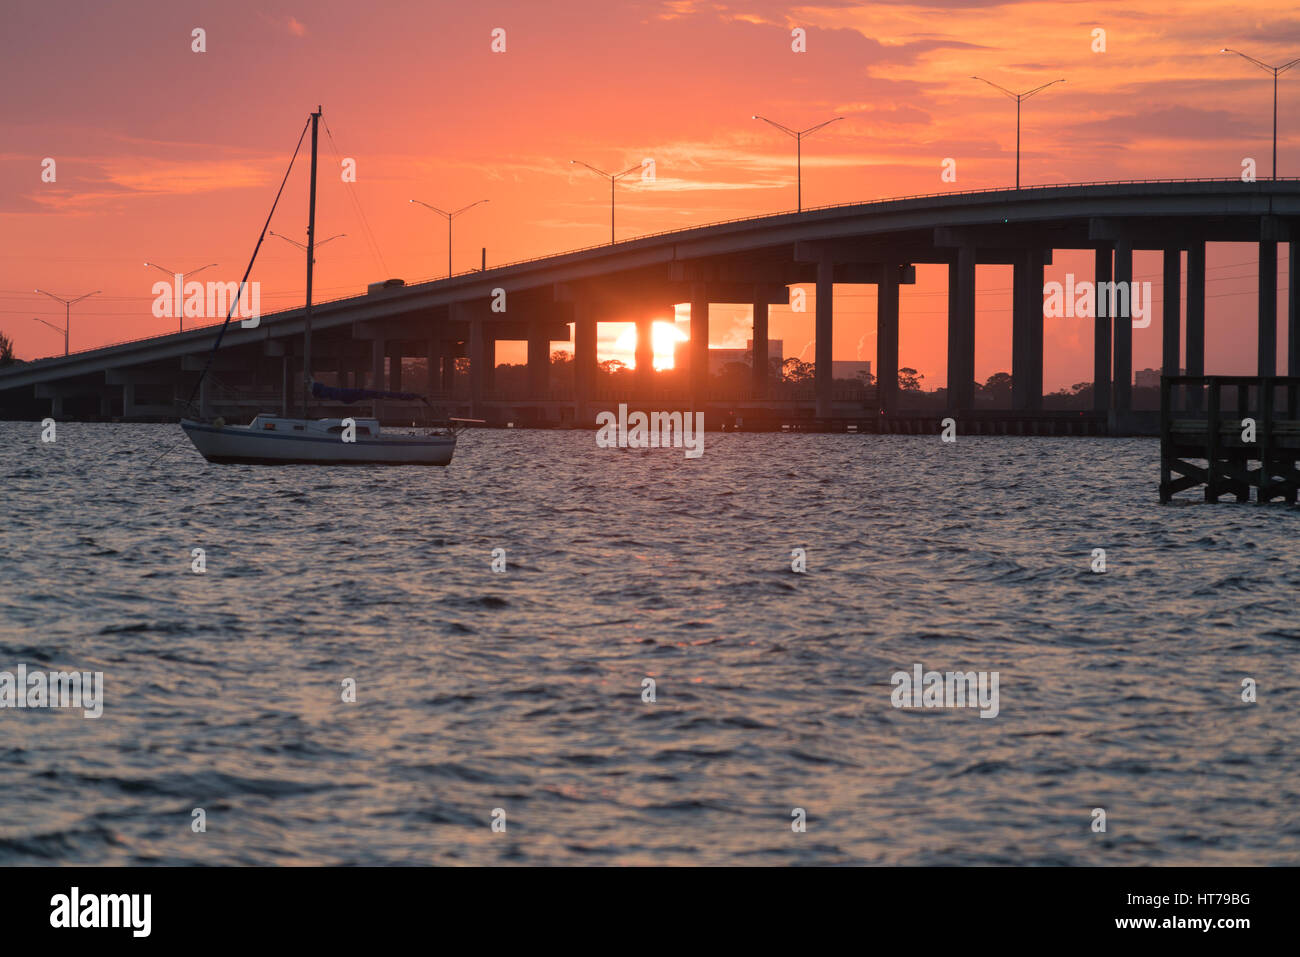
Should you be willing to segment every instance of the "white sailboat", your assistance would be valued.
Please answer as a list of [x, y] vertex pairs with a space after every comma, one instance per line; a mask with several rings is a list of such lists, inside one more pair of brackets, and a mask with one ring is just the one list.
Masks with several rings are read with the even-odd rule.
[[249, 425], [227, 425], [219, 419], [211, 424], [182, 419], [182, 427], [194, 445], [207, 461], [217, 463], [288, 464], [399, 464], [448, 465], [457, 446], [455, 429], [394, 431], [382, 429], [378, 420], [371, 418], [310, 420], [258, 414]]
[[[207, 461], [217, 463], [284, 464], [395, 464], [448, 465], [454, 455], [458, 433], [471, 424], [482, 424], [482, 420], [450, 419], [448, 427], [385, 431], [377, 418], [297, 418], [259, 413], [249, 425], [228, 425], [220, 417], [211, 422], [182, 417], [181, 428]], [[318, 125], [321, 113], [319, 109], [311, 114], [311, 159], [306, 298], [304, 317], [304, 378], [303, 409], [306, 413], [311, 397], [343, 403], [387, 398], [428, 401], [419, 394], [328, 387], [311, 379], [311, 325], [315, 222]], [[212, 353], [220, 347], [224, 325]]]

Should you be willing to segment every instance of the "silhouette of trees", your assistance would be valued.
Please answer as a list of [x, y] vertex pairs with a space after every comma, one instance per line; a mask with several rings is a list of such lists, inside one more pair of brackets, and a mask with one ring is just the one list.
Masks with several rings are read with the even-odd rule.
[[796, 357], [791, 357], [784, 360], [781, 371], [781, 376], [784, 381], [794, 383], [803, 383], [811, 381], [815, 374], [815, 366]]
[[904, 367], [898, 370], [898, 382], [901, 390], [911, 392], [921, 392], [921, 380], [925, 377], [915, 369], [910, 367]]
[[989, 377], [982, 387], [983, 393], [992, 399], [995, 404], [1003, 403], [1010, 400], [1013, 384], [1012, 376], [1006, 372], [998, 372]]
[[0, 366], [6, 366], [12, 364], [16, 361], [14, 357], [12, 340], [0, 331]]

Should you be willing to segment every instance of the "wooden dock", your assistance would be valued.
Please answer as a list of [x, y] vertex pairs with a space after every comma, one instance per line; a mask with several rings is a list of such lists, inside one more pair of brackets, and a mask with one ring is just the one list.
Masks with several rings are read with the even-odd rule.
[[1205, 502], [1218, 502], [1221, 495], [1233, 495], [1238, 503], [1253, 500], [1260, 504], [1277, 500], [1296, 504], [1300, 477], [1297, 465], [1300, 461], [1300, 377], [1216, 376], [1163, 376], [1161, 390], [1161, 468], [1160, 501], [1167, 504], [1178, 492], [1203, 487]]

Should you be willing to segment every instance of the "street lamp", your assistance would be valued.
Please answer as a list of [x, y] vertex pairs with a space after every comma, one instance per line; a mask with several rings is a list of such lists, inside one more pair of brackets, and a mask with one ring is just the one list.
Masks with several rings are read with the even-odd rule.
[[797, 211], [801, 211], [802, 207], [801, 192], [801, 144], [802, 138], [834, 122], [845, 118], [837, 117], [801, 131], [796, 131], [760, 115], [752, 115], [752, 119], [761, 120], [796, 139], [797, 147]]
[[614, 216], [614, 189], [616, 181], [620, 178], [641, 168], [641, 163], [621, 172], [612, 174], [581, 161], [571, 160], [571, 165], [581, 165], [595, 173], [609, 179], [611, 191], [611, 245], [615, 243]]
[[[37, 289], [34, 291], [48, 296], [65, 304], [65, 326], [62, 330], [65, 340], [65, 356], [69, 355], [70, 306], [75, 303], [94, 295], [98, 294], [103, 291], [97, 290], [72, 299], [66, 299], [41, 289]], [[44, 323], [58, 329], [49, 323]], [[45, 320], [36, 320], [43, 322]]]
[[486, 199], [477, 201], [457, 210], [448, 212], [419, 200], [409, 199], [410, 203], [423, 206], [446, 218], [448, 229], [448, 279], [452, 274], [452, 220], [459, 215], [478, 205], [490, 202]]
[[1054, 80], [1023, 93], [1015, 93], [997, 84], [978, 76], [970, 76], [971, 79], [979, 80], [993, 87], [1016, 101], [1017, 105], [1016, 136], [1016, 189], [1020, 189], [1020, 147], [1021, 115], [1021, 102], [1039, 92], [1057, 83], [1065, 83], [1065, 78]]
[[1300, 57], [1280, 66], [1271, 66], [1241, 52], [1227, 48], [1222, 48], [1219, 53], [1233, 53], [1260, 67], [1273, 75], [1273, 129], [1272, 152], [1272, 179], [1276, 180], [1277, 128], [1277, 80], [1279, 75], [1300, 63]]
[[[283, 240], [290, 243], [301, 250], [305, 253], [309, 249], [306, 245], [288, 237], [278, 234], [273, 231], [269, 231], [269, 235]], [[334, 239], [346, 237], [346, 234], [337, 234], [324, 240], [318, 241], [313, 244], [317, 250], [326, 243]], [[315, 263], [315, 259], [313, 255], [313, 264]]]
[[[187, 278], [205, 269], [214, 267], [219, 264], [213, 263], [198, 267], [186, 273], [180, 274], [182, 289]], [[150, 262], [145, 262], [144, 266], [156, 268], [174, 278], [178, 274], [158, 264]], [[183, 309], [178, 301], [177, 305], [178, 323], [178, 332], [183, 330]]]

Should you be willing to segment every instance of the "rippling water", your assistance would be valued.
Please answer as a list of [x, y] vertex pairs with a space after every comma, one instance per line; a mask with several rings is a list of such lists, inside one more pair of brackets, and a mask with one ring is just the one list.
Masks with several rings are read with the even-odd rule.
[[[938, 437], [708, 434], [705, 455], [596, 449], [592, 432], [471, 432], [448, 469], [210, 466], [172, 425], [64, 425], [48, 446], [32, 423], [0, 423], [0, 668], [103, 671], [104, 717], [53, 710], [0, 710], [0, 863], [317, 864], [533, 863], [1300, 864], [1296, 510], [1279, 505], [1157, 505], [1157, 444], [1147, 440]], [[890, 675], [913, 667], [1000, 672], [1000, 714], [892, 708]], [[1258, 681], [1258, 703], [1240, 701], [1241, 678]], [[207, 574], [191, 573], [191, 549], [206, 549]], [[807, 573], [791, 571], [793, 548], [807, 549]], [[1093, 807], [1108, 812], [1106, 833], [1091, 832]], [[1107, 572], [1090, 571], [1092, 549], [1106, 549]], [[794, 807], [807, 810], [807, 833], [791, 831]], [[205, 809], [207, 832], [191, 831], [192, 809]], [[357, 703], [340, 700], [346, 678], [356, 679]], [[493, 808], [506, 811], [506, 832], [490, 830]], [[495, 548], [506, 549], [507, 572], [490, 568]], [[644, 678], [657, 682], [655, 703], [641, 701]]]

